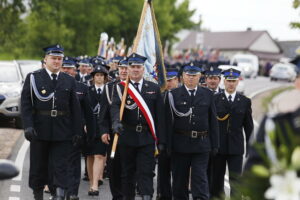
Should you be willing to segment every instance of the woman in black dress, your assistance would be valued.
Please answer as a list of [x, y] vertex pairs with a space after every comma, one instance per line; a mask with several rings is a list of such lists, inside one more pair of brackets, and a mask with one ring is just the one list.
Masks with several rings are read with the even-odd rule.
[[104, 63], [96, 65], [93, 72], [91, 74], [93, 78], [93, 85], [89, 89], [91, 101], [92, 106], [95, 117], [97, 120], [96, 133], [96, 137], [91, 143], [87, 145], [86, 149], [87, 163], [87, 168], [89, 177], [90, 185], [90, 189], [88, 195], [94, 196], [99, 196], [98, 184], [98, 180], [102, 180], [103, 173], [106, 157], [106, 146], [101, 140], [99, 121], [99, 115], [101, 107], [101, 95], [104, 95], [103, 91], [105, 83], [107, 82], [107, 78], [108, 72]]

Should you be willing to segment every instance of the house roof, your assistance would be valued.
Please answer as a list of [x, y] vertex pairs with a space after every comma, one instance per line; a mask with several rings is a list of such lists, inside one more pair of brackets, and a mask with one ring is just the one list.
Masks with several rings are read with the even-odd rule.
[[288, 58], [295, 58], [297, 56], [296, 51], [298, 47], [299, 49], [300, 45], [300, 41], [279, 41], [278, 44], [281, 48], [283, 51], [283, 55]]
[[243, 49], [245, 50], [249, 48], [262, 34], [267, 33], [267, 31], [255, 31], [249, 30], [247, 31], [242, 31], [220, 32], [206, 32], [190, 31], [190, 32], [187, 37], [186, 37], [180, 42], [176, 48], [176, 49], [181, 50], [181, 49], [198, 48], [200, 44], [199, 38], [202, 33], [203, 41], [203, 45], [210, 48], [225, 49], [223, 50], [229, 49], [233, 50], [234, 49], [239, 49], [239, 50]]
[[267, 32], [265, 31], [243, 31], [241, 32], [205, 32], [204, 35], [204, 46], [210, 46], [211, 48], [224, 49], [247, 49], [263, 34]]

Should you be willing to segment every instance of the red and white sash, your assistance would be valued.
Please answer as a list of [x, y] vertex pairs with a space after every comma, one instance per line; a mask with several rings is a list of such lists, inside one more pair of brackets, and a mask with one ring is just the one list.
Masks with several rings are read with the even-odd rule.
[[[151, 132], [152, 136], [156, 142], [157, 144], [157, 138], [156, 134], [154, 121], [151, 113], [148, 106], [141, 95], [132, 84], [129, 83], [128, 92], [129, 96], [130, 95], [137, 105], [142, 112], [147, 122]], [[123, 81], [121, 83], [125, 88], [126, 83]]]

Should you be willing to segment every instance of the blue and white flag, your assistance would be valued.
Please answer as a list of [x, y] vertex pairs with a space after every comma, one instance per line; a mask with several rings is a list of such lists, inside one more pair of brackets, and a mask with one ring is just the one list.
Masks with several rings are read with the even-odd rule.
[[136, 37], [134, 42], [133, 51], [134, 52], [140, 55], [147, 57], [145, 64], [145, 78], [151, 80], [155, 79], [162, 89], [165, 87], [166, 78], [165, 71], [164, 60], [161, 42], [153, 7], [152, 0], [145, 0], [145, 1], [137, 33]]

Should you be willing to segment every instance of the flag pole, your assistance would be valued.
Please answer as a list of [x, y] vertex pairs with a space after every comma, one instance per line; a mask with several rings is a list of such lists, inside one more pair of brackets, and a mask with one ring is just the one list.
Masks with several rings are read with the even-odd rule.
[[[132, 52], [136, 52], [137, 50], [138, 42], [140, 41], [141, 37], [142, 29], [144, 22], [146, 11], [148, 3], [148, 0], [145, 0], [141, 16], [137, 33], [136, 37], [134, 41], [133, 50]], [[125, 86], [123, 93], [121, 105], [120, 110], [120, 122], [121, 120], [122, 122], [125, 105], [128, 90], [129, 82], [129, 75], [127, 75]], [[118, 133], [115, 133], [110, 157], [113, 158], [114, 158], [116, 150], [119, 137]]]
[[[163, 50], [159, 32], [157, 23], [154, 10], [153, 4], [152, 0], [148, 0], [149, 5], [150, 7], [151, 13], [154, 29], [155, 36], [157, 41], [158, 41], [158, 44], [159, 52], [162, 52], [163, 54]], [[161, 65], [162, 65], [163, 72], [160, 73], [163, 73], [164, 79], [165, 81], [166, 79], [166, 72], [164, 64], [164, 55], [161, 55], [161, 59], [162, 61]], [[166, 85], [165, 82], [162, 86], [161, 84], [161, 92], [162, 92], [166, 89]]]

